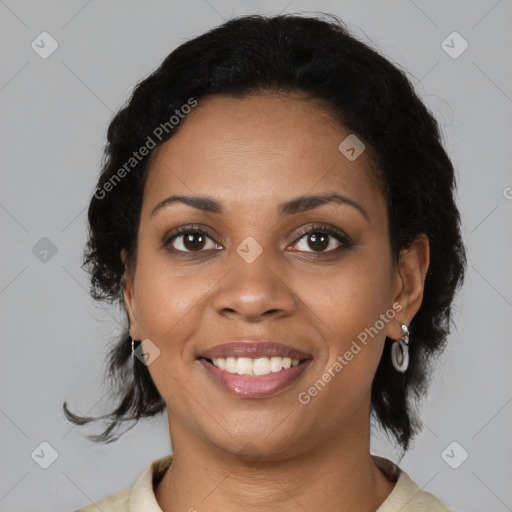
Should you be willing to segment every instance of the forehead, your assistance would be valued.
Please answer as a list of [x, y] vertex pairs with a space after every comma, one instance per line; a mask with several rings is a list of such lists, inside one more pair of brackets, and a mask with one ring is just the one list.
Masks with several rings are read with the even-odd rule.
[[203, 99], [186, 118], [180, 121], [179, 130], [167, 141], [157, 148], [153, 156], [145, 189], [143, 211], [151, 208], [158, 202], [169, 195], [178, 193], [215, 196], [220, 201], [235, 208], [267, 202], [281, 202], [289, 197], [318, 192], [339, 191], [357, 201], [367, 203], [376, 201], [381, 194], [372, 173], [373, 162], [366, 150], [352, 162], [340, 151], [339, 146], [351, 133], [334, 119], [320, 102], [307, 101], [297, 95], [258, 94], [243, 98], [216, 96]]

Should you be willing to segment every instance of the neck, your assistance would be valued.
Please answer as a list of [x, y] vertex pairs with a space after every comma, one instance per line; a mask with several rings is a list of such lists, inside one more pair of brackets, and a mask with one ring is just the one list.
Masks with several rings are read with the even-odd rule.
[[206, 441], [198, 442], [198, 436], [170, 420], [171, 436], [173, 443], [173, 463], [155, 490], [157, 501], [164, 512], [179, 510], [237, 511], [244, 508], [255, 512], [272, 510], [278, 512], [294, 510], [346, 512], [357, 510], [377, 510], [395, 486], [373, 463], [369, 450], [369, 428], [355, 436], [347, 436], [347, 432], [311, 443], [300, 453], [277, 459], [263, 456], [255, 459], [243, 459], [237, 455], [220, 449]]

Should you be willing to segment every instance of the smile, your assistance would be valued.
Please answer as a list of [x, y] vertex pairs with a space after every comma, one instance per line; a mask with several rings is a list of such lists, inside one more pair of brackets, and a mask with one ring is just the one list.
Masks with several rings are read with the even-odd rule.
[[301, 361], [281, 357], [261, 358], [254, 359], [245, 357], [229, 357], [214, 359], [201, 358], [197, 360], [206, 371], [209, 377], [224, 390], [233, 395], [246, 398], [260, 398], [269, 397], [290, 386], [299, 379], [313, 359], [305, 359]]
[[255, 376], [260, 376], [267, 375], [271, 373], [279, 372], [284, 369], [288, 369], [296, 366], [301, 362], [297, 359], [293, 359], [286, 357], [262, 357], [258, 358], [240, 357], [229, 357], [227, 358], [217, 358], [211, 360], [212, 364], [218, 368], [232, 374]]

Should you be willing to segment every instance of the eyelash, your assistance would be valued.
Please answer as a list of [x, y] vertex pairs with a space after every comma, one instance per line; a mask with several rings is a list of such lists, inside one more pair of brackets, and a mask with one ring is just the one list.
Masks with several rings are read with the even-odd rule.
[[[327, 251], [296, 251], [299, 252], [305, 252], [315, 254], [319, 256], [336, 254], [343, 250], [350, 249], [353, 245], [349, 237], [340, 230], [329, 225], [325, 224], [319, 224], [310, 227], [300, 232], [292, 245], [296, 245], [303, 238], [307, 235], [312, 233], [326, 235], [330, 236], [336, 239], [341, 245], [335, 249]], [[193, 255], [208, 251], [203, 250], [195, 251], [185, 251], [173, 249], [169, 249], [168, 247], [173, 241], [181, 236], [189, 234], [199, 234], [209, 238], [216, 243], [208, 232], [197, 225], [193, 225], [182, 228], [179, 228], [167, 234], [162, 245], [174, 254], [187, 255]]]

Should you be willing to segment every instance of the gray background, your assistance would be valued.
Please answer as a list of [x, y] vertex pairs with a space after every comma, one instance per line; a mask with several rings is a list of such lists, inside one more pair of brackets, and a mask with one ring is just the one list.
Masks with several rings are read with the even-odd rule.
[[[407, 69], [421, 96], [442, 125], [447, 148], [456, 166], [469, 269], [466, 284], [455, 305], [456, 326], [421, 413], [426, 427], [400, 465], [424, 489], [435, 494], [454, 511], [512, 510], [512, 441], [511, 330], [512, 302], [512, 183], [511, 162], [512, 66], [512, 4], [511, 0], [461, 1], [279, 1], [191, 0], [187, 2], [59, 1], [36, 2], [0, 0], [0, 32], [2, 55], [0, 66], [1, 186], [0, 190], [1, 254], [0, 297], [2, 356], [0, 360], [0, 511], [43, 511], [68, 512], [131, 486], [149, 462], [171, 452], [166, 415], [142, 422], [112, 445], [96, 445], [84, 439], [83, 433], [99, 433], [101, 424], [80, 429], [65, 421], [61, 405], [66, 399], [74, 412], [98, 415], [112, 410], [100, 381], [108, 344], [119, 330], [120, 313], [92, 302], [87, 293], [88, 279], [80, 265], [86, 234], [86, 206], [95, 184], [109, 119], [127, 98], [135, 83], [154, 70], [168, 53], [178, 45], [233, 16], [249, 13], [326, 11], [339, 15], [359, 38], [372, 43], [391, 60]], [[30, 46], [43, 30], [49, 32], [60, 47], [44, 60]], [[470, 44], [456, 60], [447, 54], [440, 43], [455, 30]], [[59, 456], [48, 469], [42, 469], [30, 455], [44, 442], [49, 443]], [[375, 435], [371, 451], [397, 460], [397, 453], [384, 435]], [[44, 253], [50, 244], [43, 237], [50, 239], [58, 251]], [[461, 462], [465, 450], [470, 456], [456, 469], [449, 467]], [[52, 452], [44, 447], [40, 462]], [[460, 50], [460, 40], [449, 44]]]

